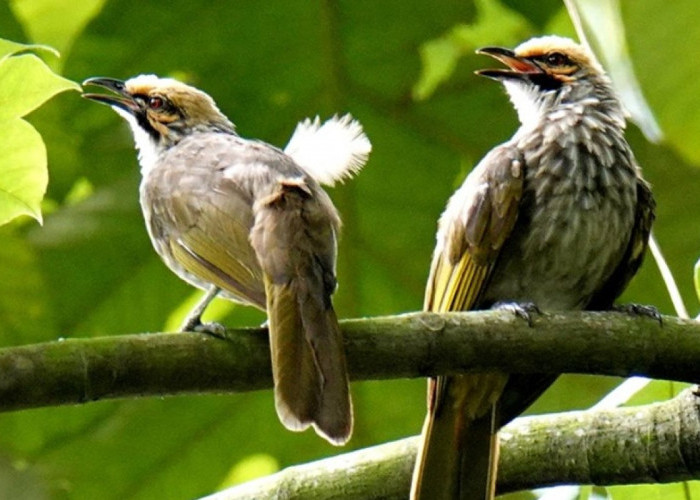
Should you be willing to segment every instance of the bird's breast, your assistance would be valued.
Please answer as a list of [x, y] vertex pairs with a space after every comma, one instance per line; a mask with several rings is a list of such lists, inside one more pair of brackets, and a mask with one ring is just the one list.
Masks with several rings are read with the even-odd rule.
[[636, 201], [636, 181], [635, 170], [627, 153], [611, 152], [613, 160], [601, 160], [590, 154], [585, 144], [572, 144], [568, 153], [554, 148], [547, 152], [538, 152], [525, 156], [527, 163], [524, 190], [516, 226], [502, 251], [491, 281], [484, 296], [486, 302], [508, 300], [533, 302], [543, 309], [560, 310], [584, 308], [594, 293], [601, 288], [621, 261], [630, 239], [633, 226]]

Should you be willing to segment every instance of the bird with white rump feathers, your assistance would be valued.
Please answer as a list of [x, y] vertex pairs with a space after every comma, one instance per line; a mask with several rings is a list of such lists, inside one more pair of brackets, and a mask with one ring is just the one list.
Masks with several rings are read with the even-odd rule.
[[283, 425], [297, 432], [311, 426], [332, 444], [343, 445], [351, 436], [353, 419], [343, 342], [330, 298], [336, 287], [335, 267], [340, 216], [320, 184], [332, 185], [357, 173], [367, 161], [371, 146], [359, 123], [347, 115], [321, 123], [319, 118], [300, 123], [284, 151], [260, 141], [240, 138], [233, 124], [206, 93], [172, 79], [143, 74], [125, 81], [108, 78], [90, 78], [83, 83], [108, 89], [111, 93], [85, 93], [84, 97], [110, 106], [130, 124], [138, 150], [142, 176], [140, 200], [150, 237], [156, 251], [175, 275], [208, 293], [183, 324], [183, 330], [212, 329], [199, 321], [206, 306], [217, 295], [267, 311], [276, 409]]

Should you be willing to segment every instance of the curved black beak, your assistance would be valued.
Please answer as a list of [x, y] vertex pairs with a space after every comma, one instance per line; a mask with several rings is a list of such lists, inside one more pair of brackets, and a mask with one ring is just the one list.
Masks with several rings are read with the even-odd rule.
[[82, 86], [87, 86], [91, 85], [103, 88], [111, 91], [117, 95], [90, 93], [83, 93], [82, 97], [104, 104], [122, 109], [133, 114], [140, 109], [138, 104], [127, 90], [124, 82], [117, 79], [102, 77], [89, 78], [82, 82]]
[[475, 71], [477, 75], [484, 76], [501, 81], [505, 79], [528, 79], [533, 75], [541, 74], [544, 72], [541, 67], [531, 60], [527, 58], [516, 55], [512, 50], [499, 47], [485, 47], [477, 50], [476, 53], [491, 56], [506, 65], [510, 69], [488, 69]]

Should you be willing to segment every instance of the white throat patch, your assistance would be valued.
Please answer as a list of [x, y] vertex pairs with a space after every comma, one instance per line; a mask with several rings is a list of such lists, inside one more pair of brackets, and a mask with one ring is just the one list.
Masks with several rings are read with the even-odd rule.
[[132, 114], [117, 106], [113, 106], [113, 109], [128, 122], [132, 130], [136, 147], [139, 152], [138, 157], [142, 176], [145, 176], [153, 167], [157, 159], [157, 144], [153, 139], [138, 123], [136, 119]]
[[539, 122], [543, 116], [543, 112], [541, 104], [538, 98], [537, 90], [529, 86], [519, 82], [505, 80], [503, 83], [512, 103], [517, 111], [519, 120], [524, 128], [528, 129], [535, 126]]

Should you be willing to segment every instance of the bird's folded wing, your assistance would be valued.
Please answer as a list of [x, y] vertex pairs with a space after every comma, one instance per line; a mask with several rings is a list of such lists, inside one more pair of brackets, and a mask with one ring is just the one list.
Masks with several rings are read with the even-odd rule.
[[[493, 149], [475, 169], [451, 199], [441, 219], [437, 245], [426, 290], [425, 309], [432, 312], [465, 311], [479, 306], [480, 297], [487, 286], [499, 253], [515, 225], [523, 189], [523, 172], [516, 153], [507, 147]], [[418, 455], [412, 488], [413, 498], [456, 498], [461, 484], [462, 492], [485, 498], [495, 483], [495, 460], [497, 455], [493, 427], [497, 414], [494, 404], [500, 396], [507, 378], [504, 374], [486, 373], [437, 377], [429, 380], [428, 399], [429, 411], [424, 428], [424, 439]], [[468, 452], [470, 458], [468, 464], [465, 457]]]
[[[241, 192], [234, 182], [223, 180], [196, 199], [189, 198], [185, 201], [180, 201], [176, 198], [170, 199], [168, 208], [170, 217], [178, 223], [179, 233], [170, 243], [172, 252], [187, 271], [214, 285], [238, 299], [264, 309], [265, 305], [265, 296], [262, 273], [257, 257], [249, 242], [249, 237], [253, 219], [250, 201]], [[186, 219], [196, 217], [196, 221], [188, 223]], [[185, 202], [192, 206], [180, 206]]]
[[620, 263], [611, 276], [603, 285], [600, 290], [592, 297], [591, 302], [588, 306], [588, 310], [605, 310], [610, 308], [618, 297], [624, 290], [641, 265], [648, 245], [651, 227], [655, 217], [655, 202], [648, 183], [639, 176], [637, 182], [637, 201], [634, 224], [627, 249]]
[[493, 150], [477, 167], [475, 171], [451, 199], [440, 221], [440, 241], [432, 262], [423, 309], [434, 312], [463, 311], [471, 309], [476, 303], [487, 282], [491, 270], [503, 245], [510, 234], [516, 222], [523, 186], [523, 172], [519, 161], [506, 147]]

